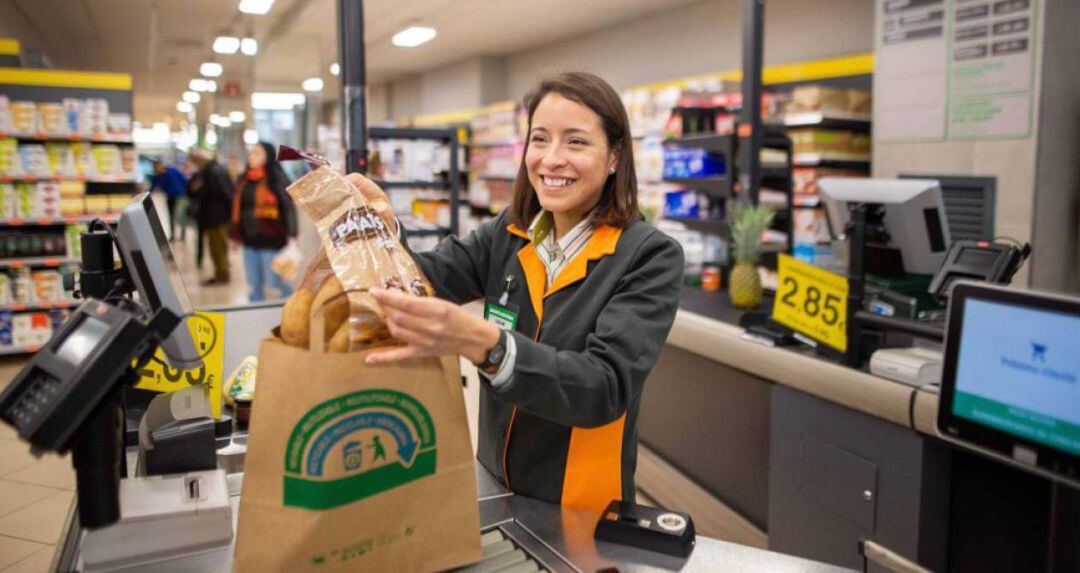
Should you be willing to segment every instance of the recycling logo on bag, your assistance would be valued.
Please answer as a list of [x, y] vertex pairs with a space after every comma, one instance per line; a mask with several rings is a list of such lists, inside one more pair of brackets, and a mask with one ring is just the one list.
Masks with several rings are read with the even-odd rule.
[[436, 468], [436, 436], [431, 418], [421, 403], [407, 394], [392, 390], [366, 390], [345, 395], [323, 402], [306, 413], [295, 426], [287, 443], [284, 485], [284, 505], [319, 510], [334, 508], [381, 493], [434, 473]]

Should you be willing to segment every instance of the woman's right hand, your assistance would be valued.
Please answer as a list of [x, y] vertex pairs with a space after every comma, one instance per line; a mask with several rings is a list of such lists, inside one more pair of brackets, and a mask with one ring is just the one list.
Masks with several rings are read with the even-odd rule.
[[376, 184], [371, 180], [364, 176], [358, 173], [351, 173], [346, 175], [346, 179], [363, 194], [369, 204], [383, 220], [392, 234], [397, 237], [398, 231], [398, 223], [391, 204], [385, 192]]

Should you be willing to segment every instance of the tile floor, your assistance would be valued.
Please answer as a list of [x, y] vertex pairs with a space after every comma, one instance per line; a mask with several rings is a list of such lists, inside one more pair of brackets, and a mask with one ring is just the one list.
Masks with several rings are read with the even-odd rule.
[[[51, 563], [62, 528], [74, 496], [75, 479], [69, 456], [47, 455], [37, 459], [29, 453], [27, 444], [18, 439], [13, 429], [0, 422], [0, 573], [27, 573], [47, 571]], [[174, 244], [173, 249], [195, 308], [244, 303], [248, 300], [243, 273], [242, 254], [239, 248], [230, 252], [232, 282], [227, 285], [204, 287], [198, 283], [213, 272], [207, 252], [201, 272], [195, 269], [195, 233], [189, 232], [185, 243]], [[26, 362], [25, 356], [0, 359], [0, 388], [5, 387]]]

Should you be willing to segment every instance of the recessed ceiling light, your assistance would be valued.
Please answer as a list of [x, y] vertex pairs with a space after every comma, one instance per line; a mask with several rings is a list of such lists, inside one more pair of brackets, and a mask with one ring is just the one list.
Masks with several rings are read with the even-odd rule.
[[203, 62], [200, 67], [200, 72], [203, 76], [212, 77], [217, 77], [221, 76], [223, 72], [223, 68], [222, 64], [215, 62]]
[[194, 104], [199, 102], [201, 98], [200, 94], [194, 91], [185, 91], [182, 95], [182, 100], [190, 104]]
[[205, 80], [206, 91], [211, 92], [217, 92], [217, 84], [215, 80]]
[[253, 92], [251, 96], [251, 100], [252, 108], [258, 110], [290, 110], [299, 105], [304, 105], [306, 97], [300, 93]]
[[263, 15], [267, 13], [271, 8], [275, 0], [241, 0], [239, 4], [239, 10], [244, 13], [250, 14]]
[[216, 131], [211, 129], [207, 129], [205, 135], [205, 141], [208, 146], [212, 147], [216, 146], [218, 139]]
[[340, 66], [339, 64], [335, 62], [330, 65], [330, 73], [335, 76], [341, 75], [340, 74]]
[[211, 113], [208, 119], [208, 120], [211, 124], [216, 125], [220, 122], [223, 117], [222, 115], [215, 113]]
[[229, 113], [228, 117], [232, 122], [239, 123], [246, 121], [246, 114], [242, 111], [233, 111]]
[[228, 36], [218, 36], [215, 40], [212, 46], [213, 52], [221, 54], [234, 54], [241, 48], [241, 42], [239, 38]]
[[192, 112], [194, 108], [192, 104], [186, 101], [181, 101], [176, 104], [177, 111], [184, 113], [188, 113]]
[[258, 52], [258, 43], [256, 39], [252, 38], [244, 38], [240, 44], [240, 49], [242, 53], [249, 56], [255, 56]]
[[259, 140], [259, 135], [255, 129], [246, 129], [243, 133], [243, 141], [248, 145], [255, 145]]
[[395, 34], [392, 38], [392, 42], [395, 46], [404, 47], [415, 47], [425, 43], [436, 37], [437, 33], [434, 28], [418, 26], [411, 26]]
[[324, 83], [322, 79], [318, 77], [314, 77], [306, 79], [302, 83], [302, 90], [309, 92], [318, 92], [322, 90], [324, 86]]
[[201, 92], [210, 91], [208, 86], [209, 80], [202, 79], [197, 77], [196, 79], [192, 79], [189, 83], [189, 89], [196, 92]]

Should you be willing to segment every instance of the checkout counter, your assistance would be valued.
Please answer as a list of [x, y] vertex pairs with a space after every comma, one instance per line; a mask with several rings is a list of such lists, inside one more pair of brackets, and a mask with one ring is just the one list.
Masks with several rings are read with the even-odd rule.
[[[567, 572], [620, 571], [624, 572], [675, 571], [722, 573], [728, 571], [775, 571], [817, 573], [841, 572], [847, 569], [698, 535], [695, 548], [688, 558], [684, 559], [593, 539], [597, 516], [545, 502], [512, 494], [504, 488], [481, 465], [476, 466], [481, 528], [487, 558], [520, 550], [519, 558], [534, 560], [543, 571]], [[210, 309], [225, 314], [224, 369], [228, 373], [246, 356], [257, 353], [258, 337], [251, 334], [266, 332], [280, 321], [281, 308], [279, 303], [243, 307]], [[229, 545], [124, 571], [175, 571], [229, 572], [232, 568], [233, 546]], [[226, 470], [234, 531], [243, 489], [243, 460], [247, 437], [245, 431], [237, 430], [230, 436], [219, 440], [219, 447], [232, 445], [223, 454], [219, 448], [218, 466]], [[73, 502], [51, 570], [66, 572], [80, 570], [80, 556], [85, 538]], [[128, 448], [129, 463], [133, 466], [135, 450]]]

